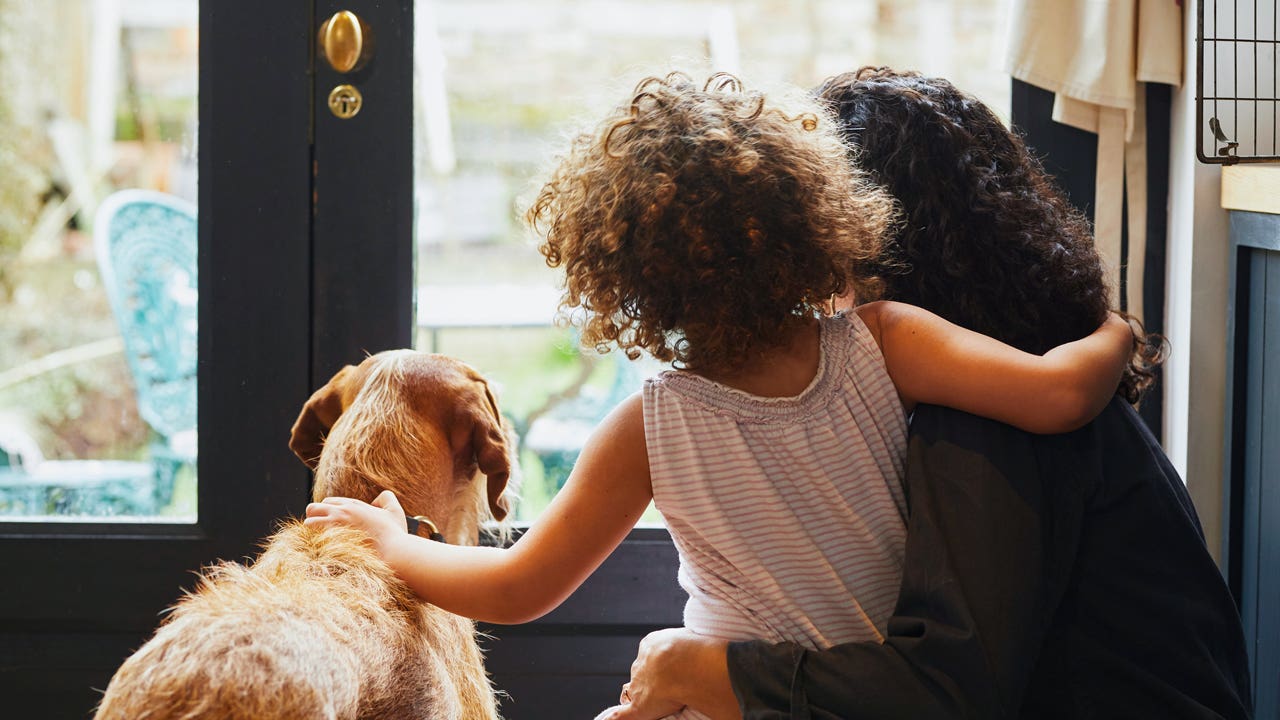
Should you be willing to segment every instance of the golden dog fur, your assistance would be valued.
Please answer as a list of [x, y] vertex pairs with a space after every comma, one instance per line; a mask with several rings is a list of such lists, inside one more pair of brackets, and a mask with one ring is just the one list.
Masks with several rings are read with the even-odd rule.
[[[317, 532], [292, 519], [273, 535], [252, 567], [225, 562], [206, 571], [195, 591], [177, 603], [154, 636], [120, 667], [107, 689], [96, 716], [100, 720], [145, 720], [494, 719], [498, 713], [471, 622], [419, 601], [370, 548], [362, 532], [340, 527]], [[505, 518], [510, 467], [506, 430], [488, 385], [474, 369], [445, 356], [403, 350], [384, 352], [342, 370], [307, 402], [293, 429], [290, 448], [316, 470], [315, 499], [339, 495], [371, 500], [383, 489], [394, 490], [407, 513], [430, 517], [450, 543], [473, 544], [485, 518]]]

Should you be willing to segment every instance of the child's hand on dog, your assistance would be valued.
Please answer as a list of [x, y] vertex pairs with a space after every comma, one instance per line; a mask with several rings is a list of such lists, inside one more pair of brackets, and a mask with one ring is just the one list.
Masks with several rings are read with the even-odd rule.
[[406, 535], [405, 515], [394, 493], [386, 489], [377, 496], [371, 504], [355, 499], [343, 497], [329, 497], [318, 503], [310, 503], [307, 507], [304, 525], [319, 529], [340, 525], [361, 529], [369, 534], [377, 551], [384, 556], [386, 547], [395, 539]]

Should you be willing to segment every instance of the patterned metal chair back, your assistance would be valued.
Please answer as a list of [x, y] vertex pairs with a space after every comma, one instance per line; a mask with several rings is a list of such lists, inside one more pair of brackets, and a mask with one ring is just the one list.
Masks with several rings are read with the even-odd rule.
[[94, 228], [97, 259], [109, 301], [122, 334], [126, 359], [136, 384], [139, 413], [156, 432], [167, 439], [196, 427], [197, 317], [197, 228], [195, 207], [180, 199], [163, 193], [141, 190], [125, 190], [109, 196], [99, 207]]

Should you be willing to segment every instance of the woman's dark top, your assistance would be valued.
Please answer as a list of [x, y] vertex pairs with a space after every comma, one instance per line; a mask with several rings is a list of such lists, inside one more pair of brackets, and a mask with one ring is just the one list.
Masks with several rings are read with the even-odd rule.
[[727, 654], [731, 679], [746, 720], [896, 718], [1251, 718], [1248, 672], [1241, 622], [1234, 601], [1204, 543], [1201, 527], [1185, 487], [1151, 433], [1130, 406], [1116, 398], [1095, 421], [1073, 433], [1045, 437], [949, 409], [921, 405], [913, 416], [906, 475], [910, 512], [903, 584], [884, 644], [854, 643], [808, 652], [793, 644], [732, 643]]

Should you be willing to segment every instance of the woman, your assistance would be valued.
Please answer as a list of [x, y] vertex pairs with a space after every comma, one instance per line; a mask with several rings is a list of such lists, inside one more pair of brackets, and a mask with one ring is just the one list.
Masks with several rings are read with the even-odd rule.
[[[943, 408], [921, 406], [913, 416], [906, 479], [910, 510], [903, 582], [885, 643], [848, 643], [817, 653], [790, 644], [722, 643], [675, 630], [656, 632], [643, 641], [620, 707], [601, 715], [612, 720], [653, 719], [685, 704], [715, 717], [784, 718], [1083, 717], [1246, 718], [1251, 716], [1243, 632], [1233, 600], [1207, 549], [1186, 488], [1130, 405], [1117, 398], [1091, 425], [1065, 436], [1038, 436]], [[834, 106], [863, 166], [898, 198], [907, 217], [883, 268], [887, 298], [922, 306], [956, 323], [1034, 352], [1088, 333], [1110, 304], [1086, 220], [1073, 211], [1020, 141], [983, 105], [943, 80], [868, 68], [828, 80], [817, 92]], [[1149, 385], [1161, 345], [1150, 339], [1138, 343], [1119, 395], [1133, 403]]]

